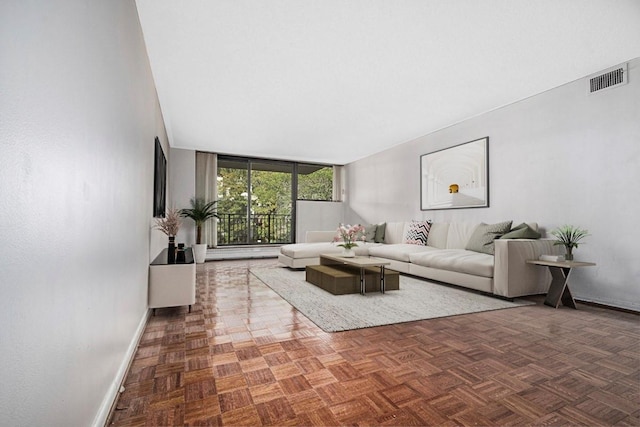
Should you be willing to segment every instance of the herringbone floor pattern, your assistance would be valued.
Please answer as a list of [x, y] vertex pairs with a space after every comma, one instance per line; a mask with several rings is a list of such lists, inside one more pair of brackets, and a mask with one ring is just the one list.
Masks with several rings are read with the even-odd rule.
[[566, 308], [553, 309], [542, 305], [524, 307], [330, 334], [322, 331], [249, 273], [250, 265], [275, 266], [275, 260], [213, 262], [198, 266], [197, 302], [189, 314], [186, 307], [159, 309], [146, 328], [111, 422], [115, 426], [174, 425], [487, 425], [640, 425], [640, 330], [637, 315], [578, 304], [579, 311]]

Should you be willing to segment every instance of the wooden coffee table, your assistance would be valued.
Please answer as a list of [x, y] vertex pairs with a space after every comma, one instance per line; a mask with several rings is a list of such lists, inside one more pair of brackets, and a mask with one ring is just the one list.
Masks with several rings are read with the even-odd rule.
[[385, 292], [385, 266], [391, 263], [383, 259], [363, 256], [349, 257], [342, 257], [338, 255], [328, 254], [320, 254], [320, 265], [344, 265], [354, 267], [360, 270], [360, 292], [363, 296], [366, 292], [365, 277], [366, 268], [375, 267], [380, 267], [380, 291], [383, 295]]

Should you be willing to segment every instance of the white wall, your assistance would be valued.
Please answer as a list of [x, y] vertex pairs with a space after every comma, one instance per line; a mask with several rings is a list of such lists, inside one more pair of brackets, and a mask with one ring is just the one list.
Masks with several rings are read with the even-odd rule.
[[136, 11], [133, 1], [4, 1], [0, 3], [0, 230], [3, 248], [0, 260], [0, 282], [3, 304], [0, 314], [0, 364], [4, 367], [0, 392], [0, 425], [86, 426], [103, 421], [128, 357], [146, 318], [148, 260], [155, 247], [150, 246], [152, 218], [154, 136], [159, 135], [166, 150], [168, 146]]
[[[572, 274], [572, 290], [578, 298], [640, 311], [640, 266], [638, 259], [637, 213], [640, 206], [637, 187], [640, 180], [640, 58], [629, 62], [629, 84], [592, 95], [586, 94], [586, 81], [582, 79], [403, 144], [381, 153], [347, 165], [347, 220], [369, 222], [392, 221], [430, 218], [436, 221], [476, 221], [495, 222], [511, 219], [516, 222], [537, 220], [547, 231], [566, 223], [587, 228], [592, 235], [574, 253], [577, 259], [597, 262], [597, 267], [577, 269]], [[420, 211], [419, 174], [420, 155], [485, 136], [490, 137], [490, 208]]]
[[296, 203], [296, 231], [295, 242], [305, 242], [307, 231], [324, 231], [337, 229], [339, 224], [344, 221], [344, 207], [342, 202], [316, 201], [298, 200]]
[[[172, 206], [177, 209], [190, 208], [190, 199], [195, 196], [195, 183], [196, 179], [195, 164], [195, 151], [182, 149], [171, 148], [171, 163], [169, 169], [169, 186], [171, 190], [172, 197]], [[193, 220], [186, 218], [182, 218], [182, 224], [176, 237], [176, 243], [185, 243], [187, 248], [196, 243], [196, 228]]]

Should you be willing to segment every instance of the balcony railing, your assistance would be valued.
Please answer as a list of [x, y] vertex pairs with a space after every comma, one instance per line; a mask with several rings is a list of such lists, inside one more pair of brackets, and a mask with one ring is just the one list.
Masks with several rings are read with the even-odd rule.
[[218, 213], [219, 218], [217, 238], [219, 246], [230, 245], [255, 244], [283, 244], [292, 242], [291, 223], [291, 215], [277, 214], [251, 214], [247, 222], [247, 216], [243, 214], [230, 214]]

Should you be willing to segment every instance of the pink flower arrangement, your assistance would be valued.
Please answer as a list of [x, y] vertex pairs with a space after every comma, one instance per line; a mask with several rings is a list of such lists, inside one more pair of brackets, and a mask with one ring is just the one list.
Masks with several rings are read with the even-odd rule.
[[361, 225], [346, 225], [340, 224], [337, 230], [338, 234], [334, 237], [333, 242], [337, 242], [342, 241], [342, 244], [336, 245], [346, 249], [350, 249], [358, 246], [356, 242], [358, 240], [365, 241], [365, 237], [364, 233], [365, 227]]

